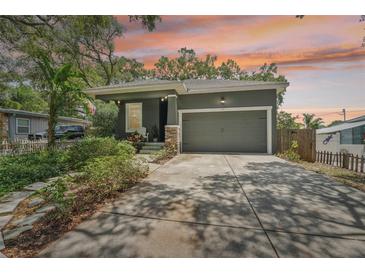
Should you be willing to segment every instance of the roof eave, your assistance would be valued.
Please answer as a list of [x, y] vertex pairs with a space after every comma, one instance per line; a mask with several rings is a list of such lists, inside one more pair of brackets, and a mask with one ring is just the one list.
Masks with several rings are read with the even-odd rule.
[[174, 90], [178, 93], [183, 93], [187, 91], [185, 85], [181, 82], [176, 82], [172, 83], [152, 84], [147, 85], [120, 87], [111, 87], [105, 86], [107, 87], [94, 88], [85, 90], [85, 93], [92, 96], [105, 95], [110, 95], [126, 93], [151, 92], [150, 91]]
[[273, 84], [258, 84], [254, 85], [240, 86], [222, 87], [211, 89], [213, 88], [193, 89], [188, 90], [187, 94], [191, 94], [210, 93], [224, 92], [243, 91], [266, 90], [277, 90], [277, 91], [285, 89], [289, 86], [289, 83], [277, 83]]

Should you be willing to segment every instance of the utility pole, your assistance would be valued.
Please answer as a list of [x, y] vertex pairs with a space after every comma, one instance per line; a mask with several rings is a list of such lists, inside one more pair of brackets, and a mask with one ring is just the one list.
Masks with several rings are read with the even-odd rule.
[[346, 110], [344, 107], [342, 110], [343, 116], [343, 120], [346, 121]]

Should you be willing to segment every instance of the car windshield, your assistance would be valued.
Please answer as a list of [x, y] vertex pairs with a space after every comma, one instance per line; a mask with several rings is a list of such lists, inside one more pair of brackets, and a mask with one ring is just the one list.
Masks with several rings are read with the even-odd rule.
[[63, 132], [67, 130], [67, 126], [56, 126], [55, 129], [56, 132]]

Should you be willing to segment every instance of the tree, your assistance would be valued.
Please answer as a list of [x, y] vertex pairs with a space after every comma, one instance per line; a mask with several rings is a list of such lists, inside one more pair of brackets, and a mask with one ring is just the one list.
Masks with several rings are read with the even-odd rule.
[[[86, 86], [90, 87], [101, 84], [107, 85], [113, 83], [118, 71], [119, 58], [114, 54], [114, 40], [123, 35], [123, 27], [114, 16], [0, 16], [0, 60], [7, 59], [14, 60], [14, 74], [24, 82], [30, 83], [33, 88], [46, 94], [49, 106], [49, 127], [48, 142], [51, 147], [54, 143], [54, 129], [57, 121], [57, 117], [63, 109], [83, 102], [84, 97], [79, 90]], [[149, 31], [155, 28], [155, 22], [159, 20], [159, 16], [131, 16], [130, 21], [140, 21]], [[6, 79], [2, 83], [8, 84], [10, 80]]]
[[329, 127], [341, 124], [344, 122], [341, 120], [335, 120], [333, 121], [326, 126]]
[[[282, 82], [287, 82], [286, 78], [282, 75], [278, 75], [278, 69], [276, 64], [265, 64], [259, 68], [259, 72], [251, 72], [249, 73], [241, 69], [241, 68], [235, 60], [229, 59], [218, 66], [215, 65], [217, 58], [216, 56], [208, 55], [202, 58], [198, 57], [193, 49], [189, 49], [185, 47], [178, 50], [178, 56], [175, 58], [170, 58], [162, 56], [155, 65], [155, 67], [150, 74], [159, 79], [170, 80], [201, 79], [217, 79], [236, 80], [259, 81]], [[280, 106], [283, 102], [283, 97], [286, 91], [284, 90], [278, 92], [278, 105]]]
[[39, 59], [38, 64], [44, 76], [45, 80], [43, 92], [44, 91], [49, 99], [49, 108], [48, 131], [48, 147], [54, 147], [55, 143], [55, 128], [59, 114], [61, 110], [66, 105], [66, 102], [74, 100], [78, 101], [81, 99], [86, 97], [86, 94], [82, 92], [80, 86], [77, 82], [77, 77], [79, 77], [74, 70], [72, 64], [67, 64], [56, 67], [51, 63], [47, 56], [41, 56]]
[[96, 107], [96, 111], [92, 118], [93, 124], [93, 125], [96, 129], [96, 135], [105, 137], [106, 136], [112, 136], [115, 134], [115, 130], [117, 121], [118, 113], [118, 108], [114, 102], [105, 103], [105, 102], [96, 99], [95, 103]]
[[277, 115], [277, 128], [280, 129], [299, 129], [301, 126], [301, 124], [295, 121], [298, 119], [298, 116], [294, 116], [290, 113], [284, 111], [280, 111]]
[[315, 114], [303, 113], [303, 119], [304, 127], [308, 129], [316, 129], [321, 128], [324, 126], [324, 122], [323, 122], [322, 118], [315, 118]]
[[31, 87], [22, 85], [15, 87], [9, 87], [3, 90], [0, 90], [0, 107], [25, 110], [27, 111], [42, 112], [47, 111], [47, 101], [42, 97], [41, 93], [34, 90]]

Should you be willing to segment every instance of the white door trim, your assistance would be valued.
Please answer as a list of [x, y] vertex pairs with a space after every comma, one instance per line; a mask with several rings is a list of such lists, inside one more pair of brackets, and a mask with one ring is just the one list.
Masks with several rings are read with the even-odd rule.
[[193, 109], [182, 109], [178, 110], [179, 116], [179, 120], [180, 132], [179, 137], [180, 147], [182, 151], [182, 130], [183, 132], [182, 123], [182, 115], [185, 113], [194, 113], [215, 112], [222, 112], [243, 111], [249, 111], [266, 110], [267, 122], [267, 152], [268, 154], [272, 154], [272, 106], [257, 106], [253, 107], [237, 107], [219, 108], [215, 108]]

